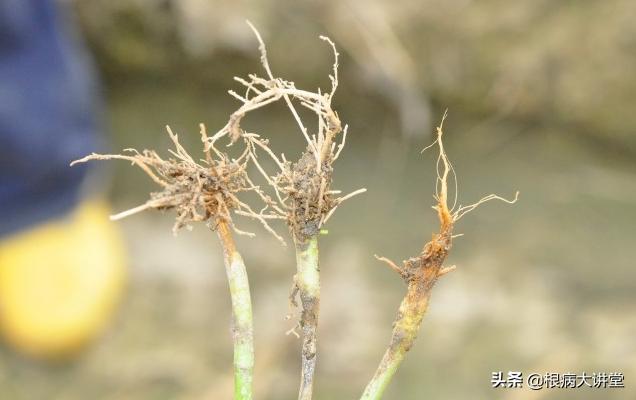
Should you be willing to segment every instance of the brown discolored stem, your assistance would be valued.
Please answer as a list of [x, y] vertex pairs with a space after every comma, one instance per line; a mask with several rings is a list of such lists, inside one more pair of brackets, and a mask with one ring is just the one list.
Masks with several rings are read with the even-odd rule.
[[435, 235], [431, 241], [426, 244], [421, 254], [417, 257], [404, 261], [403, 266], [399, 267], [385, 259], [393, 269], [397, 269], [407, 284], [407, 292], [401, 303], [393, 328], [390, 344], [383, 357], [373, 377], [367, 386], [361, 398], [365, 400], [380, 399], [396, 371], [413, 344], [419, 331], [421, 323], [427, 309], [432, 290], [439, 277], [450, 271], [453, 267], [443, 268], [443, 263], [447, 256], [451, 246], [452, 234], [452, 222], [445, 226], [444, 222], [452, 221], [442, 217], [442, 212], [440, 212], [440, 218], [442, 222], [442, 233]]
[[320, 288], [318, 254], [318, 241], [317, 236], [313, 236], [304, 241], [296, 243], [297, 273], [295, 277], [295, 288], [298, 292], [301, 301], [302, 309], [300, 321], [300, 326], [302, 331], [301, 368], [301, 379], [298, 400], [308, 400], [312, 399], [314, 376], [317, 358], [317, 331], [320, 301]]

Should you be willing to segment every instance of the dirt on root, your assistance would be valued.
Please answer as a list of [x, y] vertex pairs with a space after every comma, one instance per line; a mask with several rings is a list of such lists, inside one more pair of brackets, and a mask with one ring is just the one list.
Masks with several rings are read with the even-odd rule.
[[293, 189], [290, 194], [292, 202], [288, 223], [296, 241], [304, 242], [311, 237], [318, 234], [325, 215], [336, 206], [337, 202], [333, 195], [328, 192], [332, 182], [333, 169], [330, 158], [323, 160], [320, 171], [317, 170], [316, 159], [312, 149], [308, 147], [298, 161], [291, 166], [291, 181], [288, 185]]

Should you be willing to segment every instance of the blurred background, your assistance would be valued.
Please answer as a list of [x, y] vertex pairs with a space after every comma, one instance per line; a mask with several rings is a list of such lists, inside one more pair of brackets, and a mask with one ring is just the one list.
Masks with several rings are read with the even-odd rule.
[[[232, 392], [229, 298], [220, 248], [214, 235], [201, 224], [172, 237], [172, 215], [148, 212], [112, 224], [106, 220], [110, 208], [119, 211], [141, 204], [155, 188], [146, 176], [123, 161], [70, 170], [68, 161], [93, 151], [153, 148], [165, 155], [170, 144], [164, 126], [169, 123], [193, 155], [200, 151], [198, 124], [204, 122], [213, 133], [239, 105], [225, 91], [237, 88], [231, 77], [261, 71], [255, 39], [244, 21], [249, 18], [264, 36], [273, 73], [307, 89], [328, 88], [333, 54], [317, 35], [329, 35], [340, 49], [340, 87], [333, 103], [349, 129], [346, 148], [336, 165], [334, 187], [346, 191], [366, 187], [368, 192], [343, 204], [328, 224], [329, 234], [321, 237], [322, 297], [316, 399], [357, 399], [384, 352], [404, 287], [398, 276], [373, 258], [374, 252], [399, 261], [417, 253], [438, 225], [432, 209], [435, 177], [434, 152], [420, 153], [447, 107], [445, 145], [458, 173], [461, 204], [471, 203], [487, 193], [522, 194], [516, 206], [490, 203], [461, 220], [449, 263], [459, 267], [437, 285], [417, 343], [386, 393], [386, 399], [635, 399], [636, 333], [634, 251], [636, 207], [636, 3], [629, 0], [585, 1], [390, 1], [370, 0], [286, 1], [120, 0], [30, 1], [4, 0], [0, 8], [0, 201], [0, 323], [6, 340], [0, 348], [0, 399], [227, 399]], [[258, 232], [257, 238], [237, 238], [250, 274], [255, 317], [256, 351], [255, 391], [259, 399], [290, 399], [296, 396], [299, 371], [299, 340], [286, 333], [296, 321], [286, 319], [295, 255], [250, 221], [240, 221], [242, 228]], [[624, 372], [625, 389], [530, 390], [491, 389], [490, 378], [494, 371], [553, 372]], [[303, 150], [303, 141], [283, 104], [249, 116], [245, 125], [272, 138], [272, 147], [290, 157]]]

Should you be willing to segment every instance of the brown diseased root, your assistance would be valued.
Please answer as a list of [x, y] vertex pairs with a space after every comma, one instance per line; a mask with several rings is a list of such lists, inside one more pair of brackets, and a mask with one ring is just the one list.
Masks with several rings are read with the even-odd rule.
[[[394, 262], [384, 257], [375, 256], [377, 259], [386, 263], [394, 270], [399, 273], [407, 283], [419, 281], [425, 281], [428, 292], [438, 277], [447, 273], [456, 267], [443, 267], [442, 264], [447, 256], [452, 244], [454, 224], [465, 215], [483, 203], [492, 200], [500, 200], [513, 205], [518, 199], [519, 192], [515, 193], [515, 199], [509, 200], [493, 194], [484, 197], [477, 202], [467, 206], [457, 206], [457, 187], [455, 183], [455, 198], [452, 207], [448, 207], [448, 184], [449, 176], [456, 182], [454, 169], [447, 156], [442, 142], [443, 130], [443, 123], [447, 115], [445, 112], [437, 132], [437, 139], [422, 151], [424, 151], [437, 143], [439, 150], [437, 165], [438, 176], [436, 182], [436, 191], [435, 198], [437, 202], [433, 207], [437, 212], [440, 224], [439, 233], [433, 234], [432, 240], [426, 243], [419, 255], [404, 261], [402, 267], [397, 266]], [[434, 272], [423, 272], [430, 269]]]
[[403, 359], [412, 346], [416, 338], [431, 295], [432, 289], [440, 277], [455, 269], [455, 266], [443, 267], [452, 245], [454, 224], [463, 216], [484, 202], [495, 199], [501, 200], [509, 203], [516, 203], [518, 196], [518, 191], [513, 200], [507, 200], [495, 195], [490, 195], [469, 206], [456, 206], [457, 190], [456, 184], [453, 204], [449, 209], [448, 202], [448, 184], [449, 176], [456, 182], [453, 167], [447, 157], [442, 140], [445, 114], [437, 130], [437, 138], [432, 145], [437, 144], [439, 150], [437, 164], [438, 175], [436, 182], [436, 204], [433, 208], [437, 211], [440, 224], [439, 232], [433, 235], [431, 240], [425, 244], [420, 254], [403, 261], [402, 267], [387, 258], [375, 256], [379, 260], [385, 262], [389, 267], [398, 272], [407, 284], [407, 292], [401, 304], [393, 326], [393, 330], [390, 344], [374, 376], [369, 383], [361, 399], [379, 399]]

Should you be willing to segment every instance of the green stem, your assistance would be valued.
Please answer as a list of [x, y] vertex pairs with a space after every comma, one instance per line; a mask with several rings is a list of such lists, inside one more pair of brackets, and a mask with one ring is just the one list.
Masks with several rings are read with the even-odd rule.
[[413, 344], [416, 338], [424, 315], [427, 309], [431, 286], [427, 285], [425, 286], [418, 282], [413, 281], [409, 283], [407, 293], [400, 306], [394, 325], [392, 335], [391, 342], [382, 359], [373, 377], [368, 384], [361, 398], [363, 400], [380, 399], [395, 373]]
[[300, 296], [302, 307], [300, 322], [302, 330], [302, 354], [301, 379], [298, 400], [308, 400], [312, 398], [314, 376], [317, 356], [317, 328], [320, 300], [320, 288], [318, 254], [318, 240], [316, 235], [301, 243], [297, 242], [296, 247], [297, 273], [295, 279], [295, 284]]
[[224, 261], [229, 285], [232, 307], [232, 330], [234, 350], [234, 400], [252, 400], [253, 371], [254, 363], [253, 324], [249, 283], [245, 266], [242, 257], [236, 249], [230, 230], [225, 222], [220, 222], [217, 229], [217, 233], [222, 244], [224, 255]]

